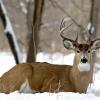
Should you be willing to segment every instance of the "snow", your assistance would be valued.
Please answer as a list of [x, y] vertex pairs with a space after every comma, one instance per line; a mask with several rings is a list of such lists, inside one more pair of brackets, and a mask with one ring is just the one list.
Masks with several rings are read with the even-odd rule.
[[[0, 93], [0, 100], [100, 100], [100, 70], [98, 73], [94, 74], [94, 79], [93, 77], [94, 81], [93, 84], [92, 84], [89, 86], [86, 94], [82, 93], [83, 94], [78, 93], [68, 92], [52, 93], [46, 93], [48, 92], [43, 93], [39, 93], [31, 94], [20, 93], [17, 91], [13, 92], [9, 94]], [[43, 62], [44, 61], [45, 61], [56, 64], [56, 63], [63, 64], [67, 64], [72, 65], [72, 62], [74, 55], [73, 53], [68, 55], [69, 56], [64, 55], [60, 53], [50, 54], [43, 53], [39, 53], [37, 56], [37, 61]], [[7, 71], [15, 65], [15, 62], [13, 57], [11, 53], [7, 52], [2, 52], [4, 53], [0, 53], [0, 76], [5, 72]]]
[[21, 94], [16, 91], [16, 92], [11, 93], [8, 95], [1, 93], [0, 96], [0, 100], [100, 100], [100, 97], [96, 97], [95, 95], [91, 94], [85, 94], [73, 93], [69, 92], [67, 93], [63, 92], [59, 93], [43, 93], [29, 94], [25, 94], [21, 93]]
[[55, 64], [63, 64], [72, 65], [73, 63], [73, 59], [75, 54], [73, 53], [66, 56], [62, 54], [57, 52], [57, 53], [52, 54], [42, 53], [38, 53], [37, 58], [36, 60], [40, 62], [44, 62], [44, 61]]

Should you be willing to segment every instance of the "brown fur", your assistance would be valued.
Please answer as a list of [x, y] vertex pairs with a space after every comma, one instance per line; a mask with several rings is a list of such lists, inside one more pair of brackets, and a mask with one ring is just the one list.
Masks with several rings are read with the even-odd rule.
[[90, 73], [88, 72], [80, 73], [77, 68], [78, 67], [74, 67], [67, 65], [55, 65], [47, 63], [43, 63], [35, 62], [34, 63], [20, 64], [17, 65], [3, 75], [0, 79], [0, 92], [7, 93], [14, 92], [12, 91], [20, 90], [21, 85], [25, 82], [26, 78], [28, 80], [30, 88], [34, 91], [45, 92], [59, 92], [63, 91], [70, 92], [78, 92], [83, 93], [81, 92], [86, 92], [88, 85], [90, 81]]
[[89, 50], [91, 46], [88, 44], [79, 44], [78, 47], [80, 51], [87, 50], [85, 51]]

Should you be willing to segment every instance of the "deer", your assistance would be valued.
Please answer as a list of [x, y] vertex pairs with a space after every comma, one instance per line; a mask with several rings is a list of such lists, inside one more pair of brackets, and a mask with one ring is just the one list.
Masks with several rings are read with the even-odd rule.
[[69, 50], [73, 50], [75, 53], [74, 59], [73, 61], [73, 65], [62, 65], [52, 64], [45, 62], [40, 62], [24, 63], [15, 65], [14, 67], [7, 72], [3, 74], [0, 78], [0, 93], [5, 93], [7, 94], [15, 91], [19, 91], [21, 93], [26, 93], [49, 92], [53, 93], [54, 92], [73, 92], [86, 93], [88, 87], [91, 82], [92, 77], [93, 73], [93, 67], [91, 66], [92, 60], [92, 56], [91, 56], [94, 50], [99, 49], [100, 47], [99, 42], [100, 44], [100, 38], [97, 38], [93, 40], [90, 40], [86, 43], [80, 44], [82, 43], [78, 43], [78, 34], [75, 39], [76, 40], [70, 39], [68, 38], [63, 35], [64, 31], [67, 28], [64, 26], [64, 22], [62, 22], [60, 28], [60, 36], [62, 37], [63, 41], [64, 47]]

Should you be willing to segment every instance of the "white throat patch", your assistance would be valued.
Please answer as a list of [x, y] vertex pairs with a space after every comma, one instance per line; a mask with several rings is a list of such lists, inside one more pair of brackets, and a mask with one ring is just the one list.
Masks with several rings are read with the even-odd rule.
[[78, 68], [80, 72], [89, 71], [90, 69], [90, 64], [88, 63], [83, 63], [85, 64], [81, 63], [78, 65]]

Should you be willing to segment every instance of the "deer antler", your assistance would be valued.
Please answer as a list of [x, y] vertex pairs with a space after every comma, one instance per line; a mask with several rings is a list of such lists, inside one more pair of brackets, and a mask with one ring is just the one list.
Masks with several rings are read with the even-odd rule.
[[92, 39], [95, 37], [95, 28], [90, 22], [87, 27], [87, 32], [88, 30], [89, 37], [87, 42], [89, 42], [91, 44]]
[[90, 45], [96, 44], [95, 45], [92, 49], [92, 50], [95, 49], [95, 50], [100, 48], [100, 45], [97, 44], [100, 44], [100, 37], [95, 39], [91, 41], [90, 40]]
[[65, 29], [69, 28], [73, 23], [72, 23], [66, 27], [65, 26], [65, 22], [63, 17], [60, 27], [60, 35], [63, 39], [63, 41], [68, 40], [74, 44], [77, 45], [78, 44], [77, 39], [78, 41], [78, 33], [75, 40], [73, 40], [63, 36], [63, 31], [64, 33]]
[[[62, 38], [67, 39], [67, 38], [62, 35], [65, 30], [66, 29], [70, 27], [73, 23], [72, 23], [66, 27], [65, 26], [65, 22], [63, 17], [60, 27], [60, 35]], [[69, 40], [69, 39], [68, 38], [68, 40]]]

